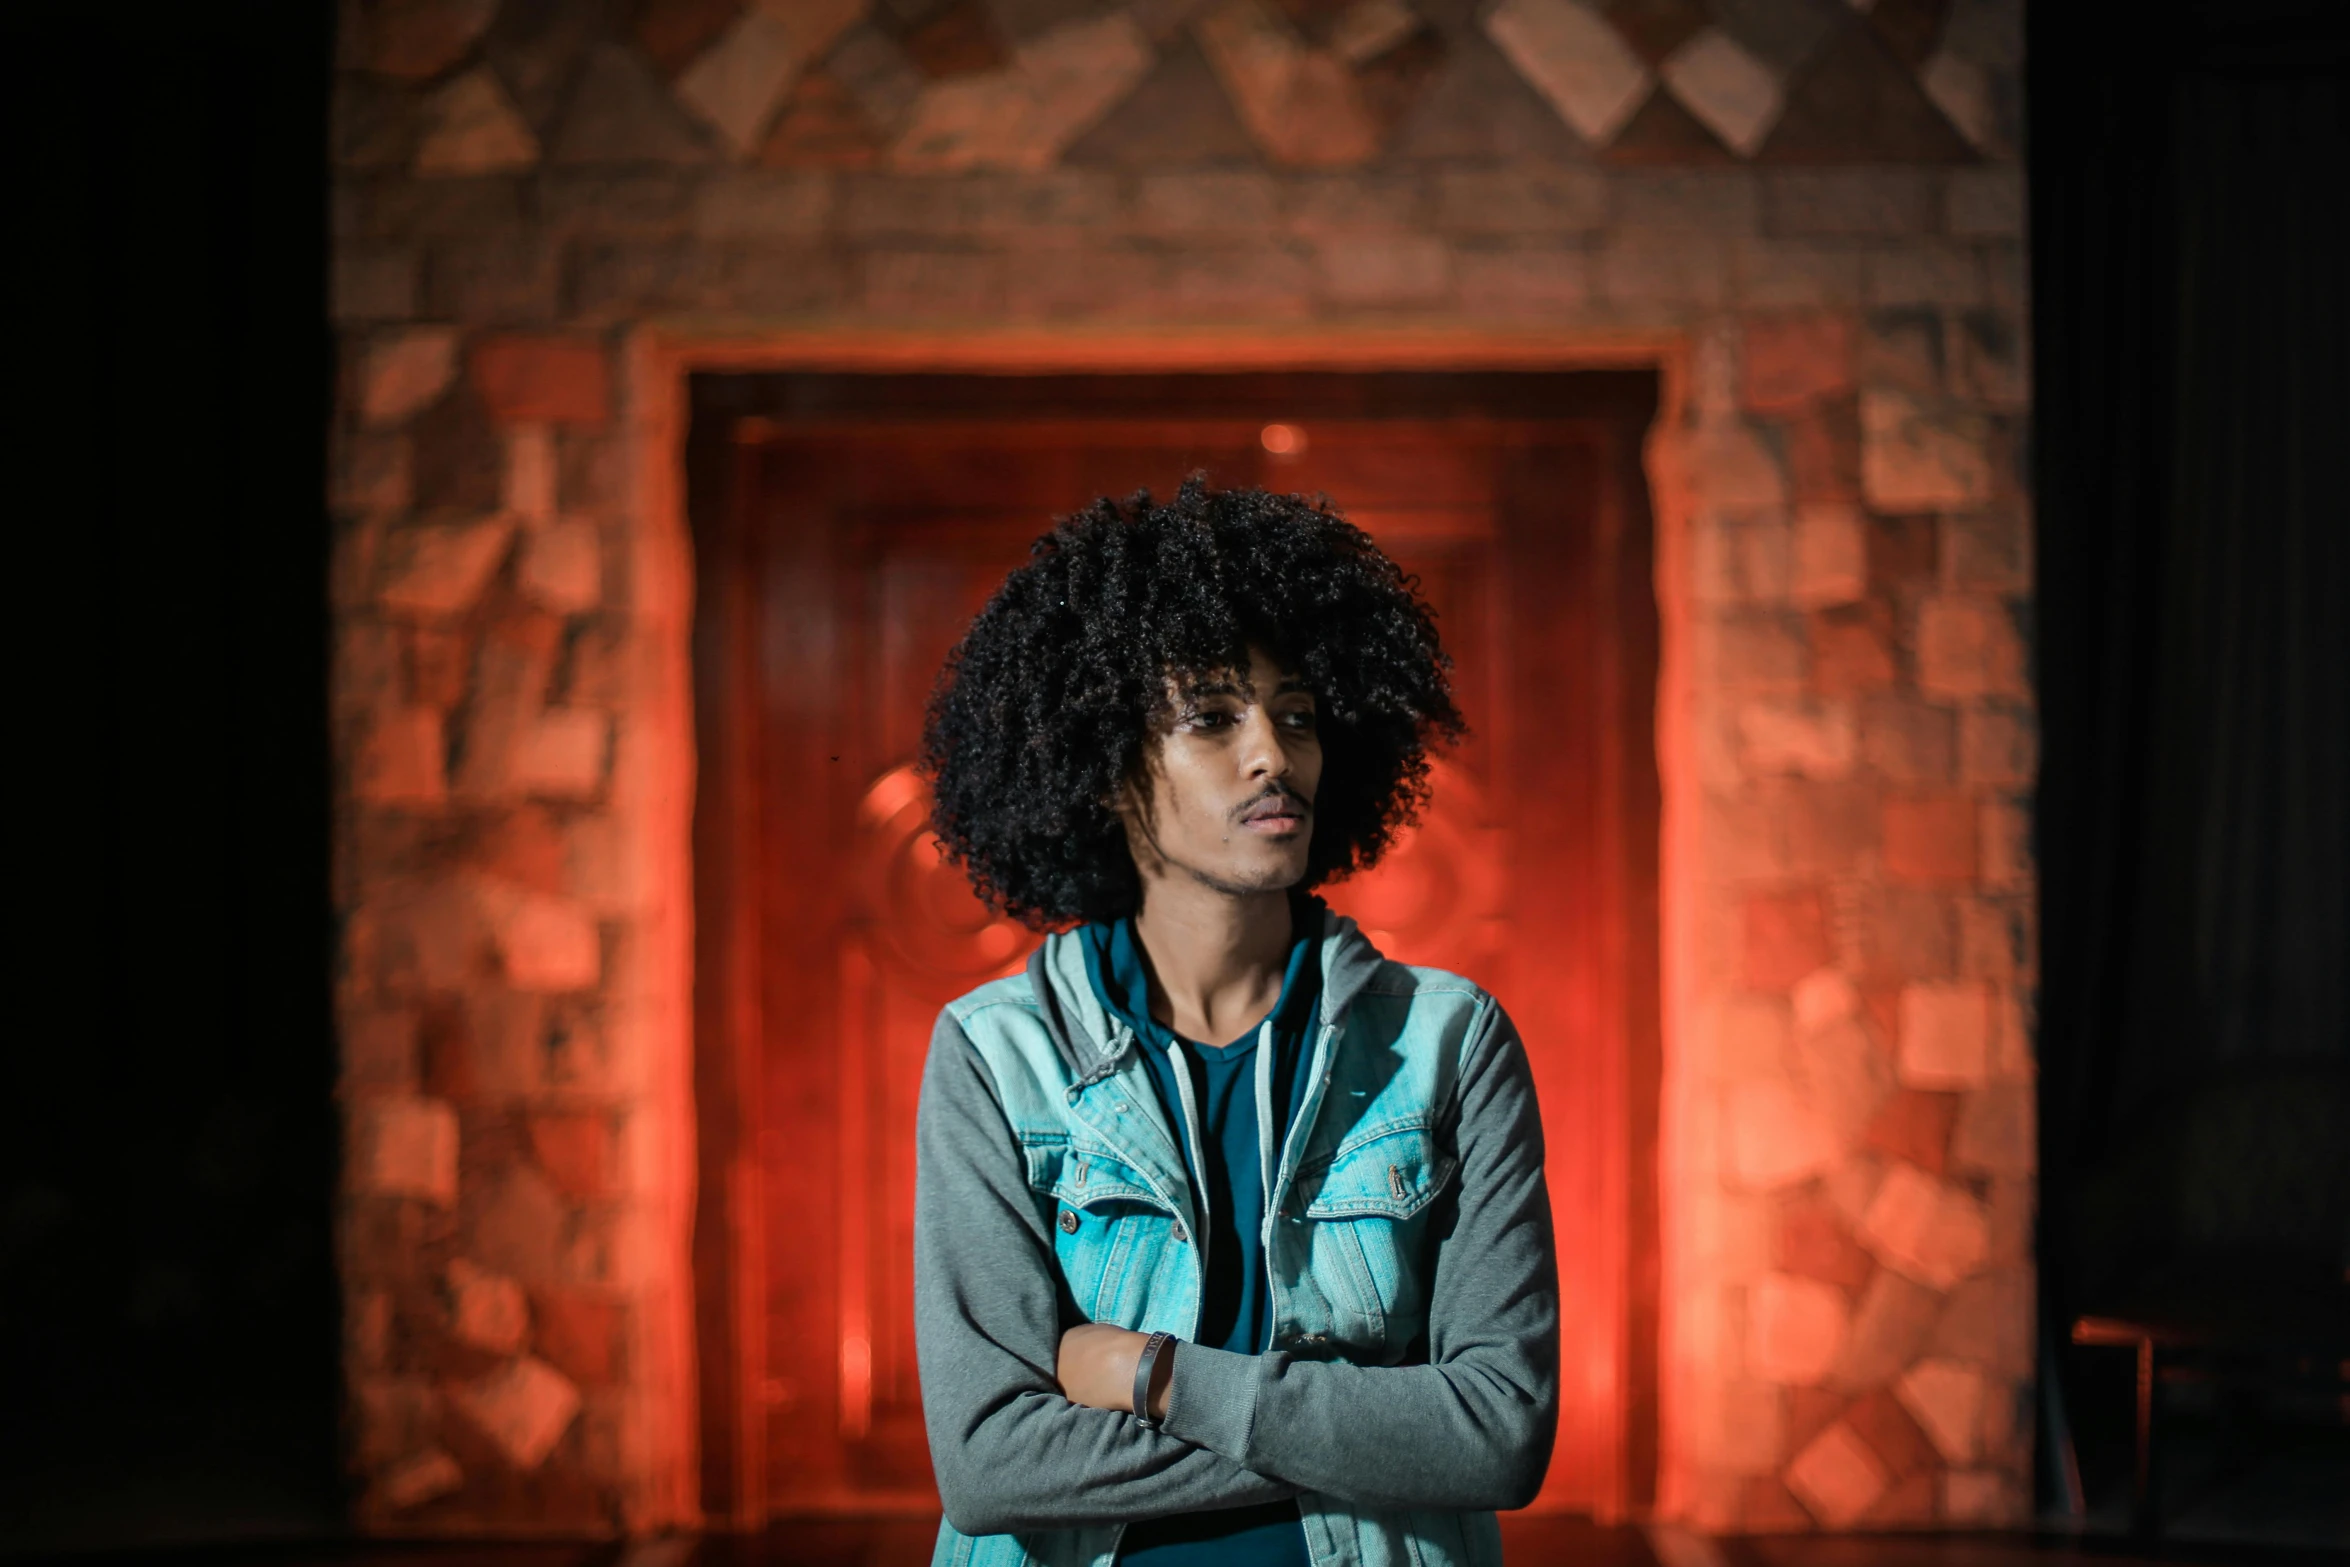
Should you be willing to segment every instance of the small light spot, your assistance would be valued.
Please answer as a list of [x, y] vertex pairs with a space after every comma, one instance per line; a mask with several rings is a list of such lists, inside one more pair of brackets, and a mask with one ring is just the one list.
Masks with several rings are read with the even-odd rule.
[[1308, 444], [1306, 434], [1299, 426], [1283, 423], [1272, 423], [1263, 427], [1260, 433], [1261, 444], [1266, 452], [1279, 456], [1294, 456], [1304, 453]]

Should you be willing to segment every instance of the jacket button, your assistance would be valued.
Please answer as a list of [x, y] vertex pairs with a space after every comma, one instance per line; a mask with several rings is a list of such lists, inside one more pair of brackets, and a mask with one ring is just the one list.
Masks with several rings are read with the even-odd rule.
[[1074, 1235], [1079, 1228], [1080, 1222], [1075, 1210], [1064, 1208], [1060, 1213], [1058, 1223], [1062, 1233]]
[[1179, 1219], [1175, 1219], [1172, 1225], [1172, 1236], [1178, 1243], [1187, 1242], [1188, 1234], [1185, 1224]]

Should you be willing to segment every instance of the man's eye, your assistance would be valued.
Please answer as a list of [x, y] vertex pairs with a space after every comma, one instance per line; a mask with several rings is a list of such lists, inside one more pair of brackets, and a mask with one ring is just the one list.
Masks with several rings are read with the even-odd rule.
[[1283, 722], [1290, 727], [1301, 730], [1311, 730], [1317, 726], [1317, 714], [1311, 710], [1300, 710], [1283, 715]]

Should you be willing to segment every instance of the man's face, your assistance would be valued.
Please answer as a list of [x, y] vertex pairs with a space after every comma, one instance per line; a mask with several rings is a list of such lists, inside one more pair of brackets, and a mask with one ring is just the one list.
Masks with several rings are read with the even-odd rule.
[[1128, 839], [1146, 884], [1167, 875], [1183, 876], [1230, 895], [1253, 894], [1293, 887], [1305, 876], [1323, 760], [1315, 699], [1294, 673], [1253, 647], [1248, 670], [1211, 673], [1186, 688], [1171, 685], [1172, 721], [1146, 745], [1142, 766], [1122, 807]]

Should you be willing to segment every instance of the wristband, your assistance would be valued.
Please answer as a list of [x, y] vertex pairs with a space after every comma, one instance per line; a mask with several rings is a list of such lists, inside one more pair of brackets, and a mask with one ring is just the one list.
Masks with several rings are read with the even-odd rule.
[[1138, 1360], [1133, 1387], [1132, 1406], [1134, 1415], [1147, 1429], [1161, 1429], [1161, 1421], [1152, 1417], [1149, 1411], [1150, 1390], [1156, 1366], [1161, 1356], [1173, 1342], [1174, 1334], [1160, 1330], [1149, 1335]]

